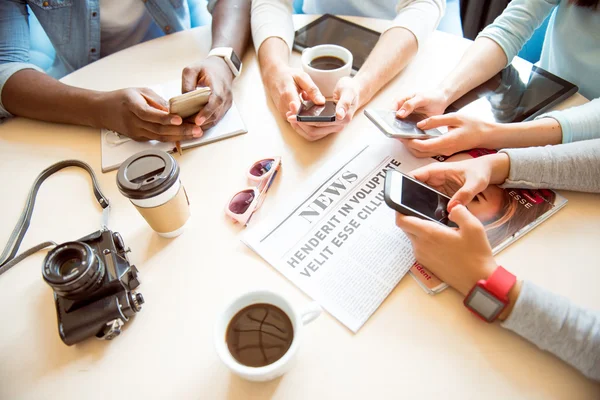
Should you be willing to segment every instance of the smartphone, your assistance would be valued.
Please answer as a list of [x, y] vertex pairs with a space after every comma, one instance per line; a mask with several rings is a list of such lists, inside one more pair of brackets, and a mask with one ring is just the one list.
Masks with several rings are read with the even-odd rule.
[[170, 113], [178, 115], [184, 118], [190, 117], [200, 111], [204, 105], [206, 105], [211, 94], [211, 89], [208, 87], [201, 87], [187, 93], [174, 97], [169, 100], [169, 107]]
[[324, 105], [316, 105], [312, 102], [303, 103], [297, 115], [297, 121], [302, 122], [332, 122], [336, 120], [336, 104], [332, 101], [326, 101]]
[[423, 130], [415, 126], [418, 122], [426, 118], [424, 115], [416, 114], [412, 114], [407, 117], [402, 119], [396, 117], [396, 111], [390, 110], [365, 109], [364, 113], [385, 135], [391, 138], [418, 139], [427, 139], [440, 136], [444, 133], [436, 129]]
[[406, 175], [394, 170], [389, 170], [386, 174], [384, 185], [384, 198], [387, 205], [391, 208], [405, 215], [413, 216], [438, 223], [446, 226], [457, 227], [454, 223], [448, 219], [447, 205], [451, 198], [422, 183]]

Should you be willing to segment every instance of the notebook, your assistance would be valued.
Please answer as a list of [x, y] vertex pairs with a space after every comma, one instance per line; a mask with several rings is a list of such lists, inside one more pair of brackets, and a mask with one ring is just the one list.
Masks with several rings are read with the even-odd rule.
[[[117, 169], [129, 157], [141, 151], [149, 149], [158, 149], [169, 153], [176, 152], [174, 143], [154, 141], [142, 142], [137, 142], [115, 132], [107, 129], [101, 129], [102, 172], [108, 172]], [[181, 142], [182, 149], [187, 149], [208, 144], [242, 134], [248, 133], [235, 102], [231, 107], [218, 124], [204, 132], [204, 135], [200, 138]], [[173, 97], [181, 94], [180, 89], [181, 85], [180, 81], [171, 81], [166, 83], [152, 87], [150, 88], [167, 100]]]

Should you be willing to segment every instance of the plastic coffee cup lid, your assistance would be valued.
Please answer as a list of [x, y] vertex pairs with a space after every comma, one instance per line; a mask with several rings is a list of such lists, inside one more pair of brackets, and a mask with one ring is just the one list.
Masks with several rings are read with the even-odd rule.
[[127, 159], [120, 167], [117, 174], [117, 184], [118, 188], [123, 195], [131, 199], [146, 199], [154, 197], [166, 191], [174, 184], [178, 181], [180, 171], [177, 163], [172, 156], [165, 152], [158, 150], [147, 150], [138, 153]]

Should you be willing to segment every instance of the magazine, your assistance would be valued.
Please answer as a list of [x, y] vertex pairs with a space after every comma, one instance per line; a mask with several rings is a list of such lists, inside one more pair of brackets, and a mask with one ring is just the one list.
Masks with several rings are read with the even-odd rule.
[[[477, 207], [473, 206], [468, 208], [482, 221], [486, 229], [488, 239], [495, 255], [566, 205], [567, 200], [553, 191], [544, 189], [539, 190], [521, 189], [503, 189], [494, 185], [483, 191], [483, 196], [479, 195]], [[448, 286], [422, 265], [416, 263], [411, 269], [410, 274], [428, 294], [435, 294], [445, 290]], [[495, 150], [481, 149], [475, 149], [469, 151], [461, 152], [448, 157], [439, 156], [434, 158], [441, 162], [448, 161], [457, 161], [495, 153]]]

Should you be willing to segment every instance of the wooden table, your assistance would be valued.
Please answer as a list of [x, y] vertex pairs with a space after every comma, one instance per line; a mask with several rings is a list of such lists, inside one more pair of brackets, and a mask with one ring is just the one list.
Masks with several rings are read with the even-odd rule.
[[[69, 348], [58, 337], [51, 289], [43, 282], [40, 271], [44, 253], [38, 253], [0, 277], [0, 399], [168, 398], [217, 399], [290, 399], [477, 398], [600, 399], [600, 387], [558, 359], [499, 326], [483, 324], [464, 309], [459, 295], [451, 289], [435, 297], [427, 295], [407, 276], [360, 331], [354, 335], [327, 313], [308, 327], [295, 368], [280, 379], [264, 384], [249, 383], [233, 375], [219, 360], [213, 346], [213, 324], [225, 303], [241, 292], [258, 287], [282, 291], [298, 304], [307, 303], [307, 297], [238, 240], [243, 229], [225, 220], [222, 209], [232, 193], [246, 186], [245, 169], [262, 156], [282, 155], [285, 164], [256, 220], [262, 217], [332, 156], [352, 142], [377, 140], [382, 136], [360, 112], [344, 132], [311, 144], [300, 137], [277, 115], [263, 88], [254, 51], [245, 54], [243, 76], [235, 83], [234, 96], [249, 130], [249, 134], [188, 151], [177, 157], [192, 205], [194, 224], [180, 237], [172, 241], [158, 237], [116, 188], [114, 172], [101, 175], [99, 132], [94, 129], [45, 123], [19, 118], [0, 125], [0, 179], [2, 183], [0, 244], [4, 245], [22, 208], [27, 191], [38, 172], [58, 160], [73, 158], [87, 161], [98, 173], [101, 186], [114, 205], [109, 226], [122, 234], [132, 251], [130, 259], [140, 268], [146, 305], [118, 338], [111, 342], [90, 340]], [[600, 196], [567, 192], [568, 206], [497, 257], [521, 278], [530, 279], [587, 307], [600, 307], [598, 247], [600, 240]], [[207, 55], [210, 41], [208, 26], [147, 42], [103, 59], [62, 79], [66, 83], [91, 89], [108, 90], [130, 86], [147, 86], [178, 78], [184, 66]], [[21, 249], [52, 238], [59, 243], [80, 237], [98, 229], [101, 213], [93, 198], [87, 173], [71, 168], [50, 178], [41, 188], [32, 224]], [[373, 106], [386, 107], [399, 94], [436, 85], [455, 64], [470, 42], [437, 31], [415, 60], [372, 101]], [[387, 22], [368, 19], [352, 19], [380, 31]], [[315, 17], [295, 16], [296, 28], [307, 23]], [[582, 103], [581, 97], [573, 97], [568, 104]], [[293, 54], [293, 64], [299, 65], [299, 54]]]

